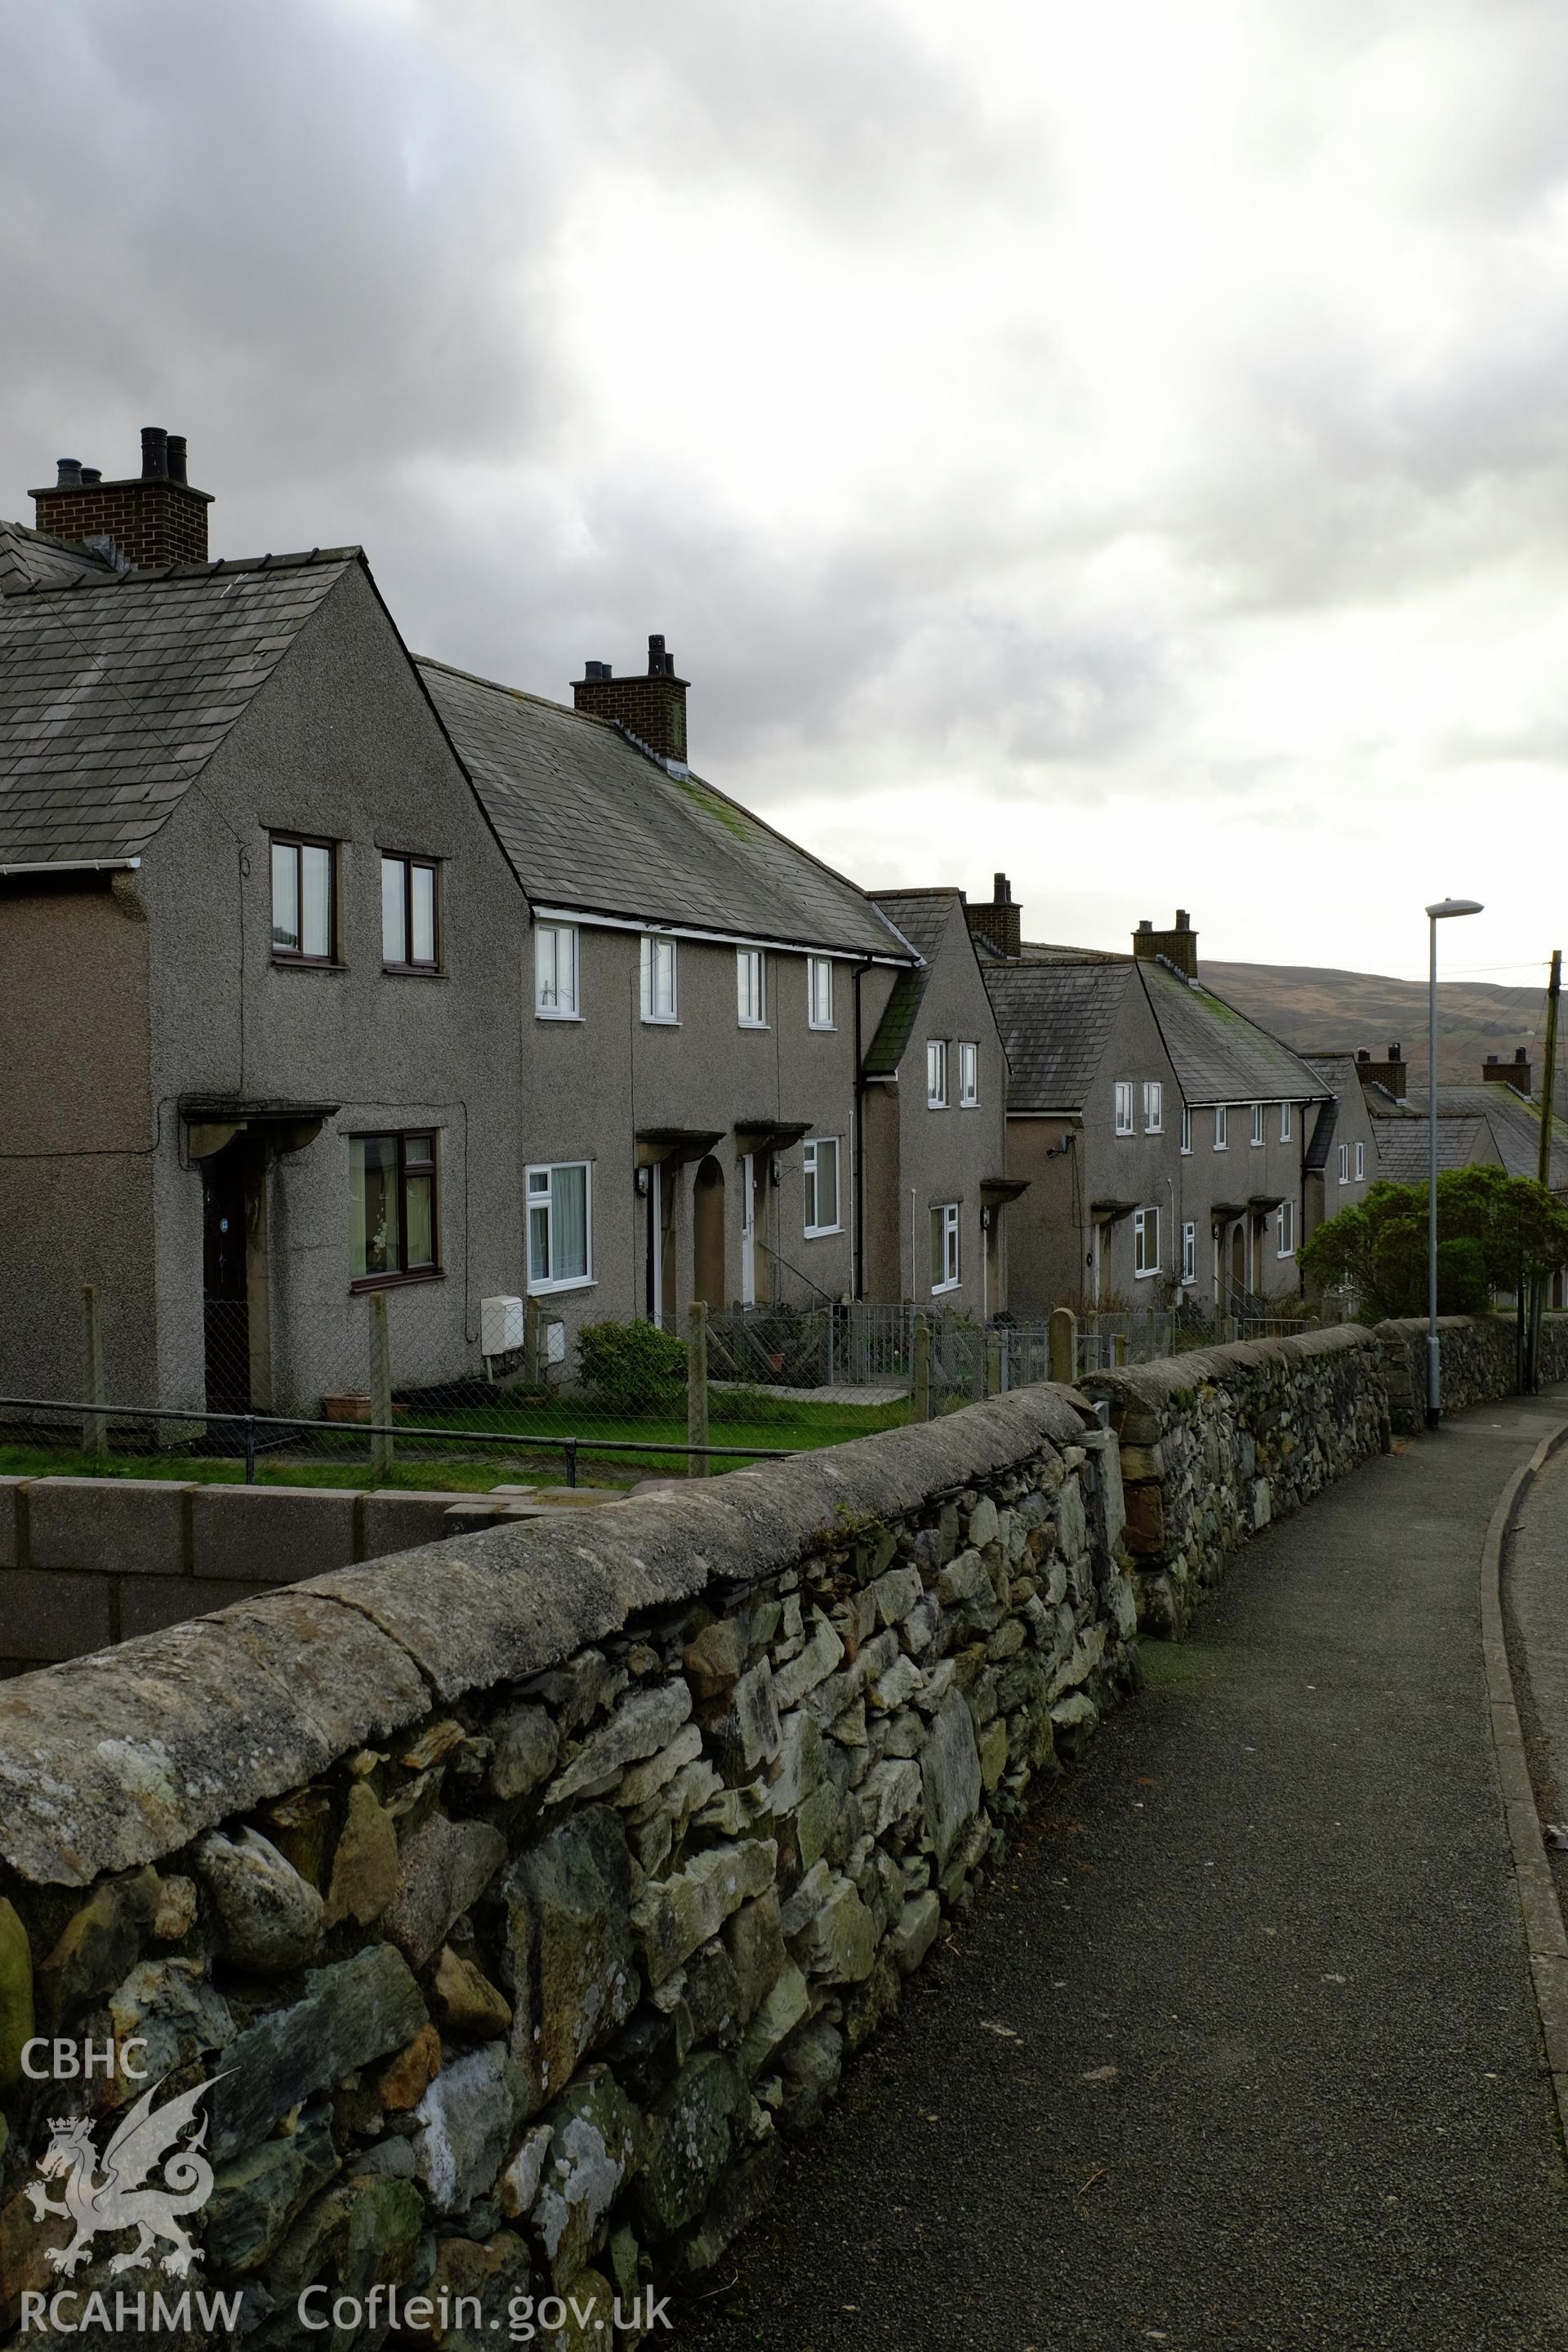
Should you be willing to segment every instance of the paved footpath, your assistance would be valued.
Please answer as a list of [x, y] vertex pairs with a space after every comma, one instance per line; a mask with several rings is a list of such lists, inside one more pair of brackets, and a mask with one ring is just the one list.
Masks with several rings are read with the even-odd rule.
[[[1362, 1470], [1248, 1549], [1183, 1645], [1145, 1644], [1148, 1689], [1107, 1723], [1079, 1773], [1047, 1792], [1030, 1832], [908, 1993], [900, 2019], [847, 2074], [845, 2093], [678, 2341], [706, 2352], [1061, 2352], [1164, 2344], [1174, 2352], [1568, 2352], [1568, 2197], [1541, 2055], [1483, 1697], [1478, 1600], [1481, 1538], [1502, 1484], [1568, 1409], [1562, 1388], [1543, 1399], [1480, 1408]], [[1559, 1525], [1568, 1544], [1568, 1466]]]

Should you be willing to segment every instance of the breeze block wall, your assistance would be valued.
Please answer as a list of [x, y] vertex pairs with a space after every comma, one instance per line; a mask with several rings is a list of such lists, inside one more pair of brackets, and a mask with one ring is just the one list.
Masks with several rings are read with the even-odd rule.
[[[61, 2118], [91, 2116], [101, 2148], [139, 2083], [27, 2080], [19, 2055], [33, 2033], [125, 2049], [140, 2037], [160, 2101], [202, 2083], [215, 2188], [193, 2224], [205, 2255], [191, 2283], [243, 2297], [237, 2333], [257, 2348], [381, 2344], [386, 2315], [313, 2332], [299, 2303], [312, 2284], [366, 2309], [373, 2286], [483, 2308], [409, 2340], [493, 2345], [517, 2298], [570, 2294], [577, 2306], [536, 2339], [558, 2347], [607, 2343], [613, 2298], [709, 2269], [769, 2193], [784, 2134], [803, 2131], [986, 1864], [1038, 1778], [1078, 1749], [1137, 1670], [1116, 1441], [1071, 1391], [1037, 1388], [915, 1427], [574, 1517], [473, 1534], [279, 1590], [0, 1688], [0, 2325], [66, 2284], [47, 2261], [71, 2231], [25, 2194]], [[79, 2294], [169, 2284], [159, 2272], [110, 2276], [133, 2233], [100, 2234], [68, 2284]], [[194, 2319], [180, 2342], [229, 2341]]]

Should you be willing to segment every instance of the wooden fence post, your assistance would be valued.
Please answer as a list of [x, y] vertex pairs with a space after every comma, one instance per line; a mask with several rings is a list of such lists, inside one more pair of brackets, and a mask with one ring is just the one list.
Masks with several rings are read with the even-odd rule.
[[[100, 1408], [106, 1402], [100, 1307], [96, 1287], [89, 1284], [82, 1286], [85, 1400]], [[84, 1452], [100, 1464], [108, 1459], [108, 1425], [106, 1414], [99, 1411], [85, 1412], [82, 1421], [82, 1444]]]
[[929, 1323], [923, 1315], [917, 1315], [913, 1328], [912, 1359], [911, 1420], [921, 1423], [930, 1421], [931, 1409], [931, 1334]]
[[985, 1337], [985, 1372], [984, 1393], [988, 1396], [1003, 1393], [1003, 1353], [1001, 1334], [992, 1333]]
[[[694, 1300], [689, 1308], [687, 1355], [688, 1443], [694, 1448], [705, 1448], [709, 1438], [708, 1307], [705, 1301]], [[705, 1477], [710, 1474], [710, 1459], [705, 1451], [696, 1451], [688, 1455], [688, 1476]]]
[[387, 1306], [384, 1292], [373, 1290], [369, 1295], [369, 1416], [374, 1431], [371, 1438], [372, 1476], [379, 1482], [390, 1474], [394, 1462], [392, 1370]]
[[1125, 1332], [1117, 1332], [1112, 1339], [1112, 1359], [1114, 1367], [1121, 1368], [1126, 1365], [1128, 1355], [1128, 1339]]
[[1051, 1312], [1048, 1342], [1049, 1377], [1052, 1381], [1067, 1385], [1074, 1384], [1077, 1374], [1077, 1317], [1071, 1309], [1058, 1307]]

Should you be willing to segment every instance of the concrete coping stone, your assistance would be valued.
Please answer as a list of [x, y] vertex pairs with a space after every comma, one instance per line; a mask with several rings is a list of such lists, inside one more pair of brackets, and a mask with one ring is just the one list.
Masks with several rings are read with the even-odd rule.
[[815, 1549], [1022, 1464], [1045, 1447], [1079, 1443], [1089, 1411], [1071, 1391], [1043, 1385], [967, 1407], [931, 1423], [895, 1431], [627, 1501], [618, 1508], [499, 1525], [317, 1578], [0, 1685], [0, 1859], [31, 1883], [77, 1885], [178, 1850], [201, 1831], [320, 1774], [339, 1758], [470, 1692], [541, 1673], [622, 1628], [638, 1612], [681, 1603], [712, 1584], [749, 1585], [794, 1567]]

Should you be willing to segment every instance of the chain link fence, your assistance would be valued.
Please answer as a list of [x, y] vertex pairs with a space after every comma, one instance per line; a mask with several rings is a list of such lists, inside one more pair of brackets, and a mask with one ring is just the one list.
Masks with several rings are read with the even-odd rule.
[[1113, 1310], [1028, 1322], [1001, 1316], [990, 1323], [909, 1305], [823, 1304], [698, 1314], [682, 1333], [644, 1320], [592, 1322], [573, 1331], [548, 1298], [485, 1300], [466, 1329], [455, 1285], [414, 1281], [348, 1295], [325, 1280], [283, 1319], [261, 1296], [205, 1297], [197, 1318], [160, 1310], [152, 1290], [88, 1290], [0, 1300], [0, 1474], [110, 1468], [132, 1474], [311, 1484], [470, 1488], [634, 1485], [646, 1478], [709, 1475], [743, 1463], [841, 1442], [1031, 1384], [1152, 1360], [1223, 1338], [1274, 1336], [1309, 1327], [1300, 1316], [1206, 1320], [1190, 1310]]

